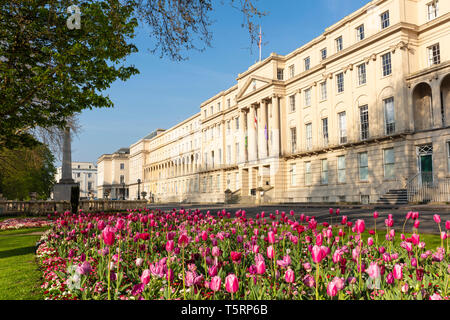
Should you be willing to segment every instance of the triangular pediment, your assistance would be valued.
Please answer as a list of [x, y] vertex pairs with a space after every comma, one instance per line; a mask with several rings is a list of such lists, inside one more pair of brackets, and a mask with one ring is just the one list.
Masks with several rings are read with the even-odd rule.
[[273, 82], [272, 79], [267, 78], [259, 76], [250, 76], [246, 81], [243, 86], [239, 91], [237, 95], [237, 99], [250, 94], [257, 91], [261, 88]]

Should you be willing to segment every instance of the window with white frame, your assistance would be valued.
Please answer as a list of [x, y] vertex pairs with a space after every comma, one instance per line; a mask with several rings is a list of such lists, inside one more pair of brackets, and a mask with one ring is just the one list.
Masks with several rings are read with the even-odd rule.
[[389, 11], [385, 11], [380, 15], [381, 23], [381, 29], [384, 29], [390, 26], [390, 18]]
[[227, 121], [227, 135], [231, 134], [231, 121], [229, 121], [231, 120]]
[[304, 91], [305, 105], [307, 107], [311, 106], [311, 88], [309, 88]]
[[369, 137], [369, 118], [368, 105], [364, 105], [359, 108], [360, 114], [360, 139], [363, 140], [363, 141], [368, 139]]
[[322, 159], [321, 162], [321, 184], [324, 185], [328, 184], [328, 163], [327, 159]]
[[295, 76], [295, 65], [291, 65], [290, 67], [289, 65], [289, 77], [292, 78]]
[[219, 191], [221, 191], [220, 175], [217, 175], [217, 183], [216, 181], [217, 191], [221, 192]]
[[327, 57], [327, 48], [325, 48], [321, 50], [321, 60], [325, 60]]
[[336, 52], [338, 52], [342, 50], [343, 50], [343, 40], [342, 36], [341, 36], [336, 39], [335, 40], [336, 48]]
[[356, 35], [357, 41], [361, 41], [362, 40], [366, 37], [365, 36], [364, 24], [361, 25], [356, 28]]
[[297, 148], [297, 141], [296, 137], [297, 137], [296, 127], [292, 127], [294, 128], [290, 128], [291, 140], [291, 152], [294, 153], [296, 152]]
[[387, 76], [391, 74], [392, 72], [391, 53], [389, 52], [383, 55], [382, 56], [382, 70], [383, 76]]
[[362, 181], [368, 181], [368, 152], [358, 153], [359, 171], [359, 180]]
[[290, 113], [291, 112], [295, 112], [296, 107], [295, 106], [295, 93], [293, 96], [292, 94], [289, 98]]
[[385, 117], [385, 132], [388, 136], [389, 135], [393, 134], [395, 131], [395, 114], [394, 99], [395, 98], [392, 97], [388, 98], [383, 100], [383, 101]]
[[304, 59], [304, 70], [306, 71], [310, 69], [310, 57], [308, 57]]
[[338, 180], [338, 183], [345, 183], [346, 181], [346, 157], [344, 156], [338, 156], [337, 161]]
[[306, 135], [306, 148], [307, 150], [311, 150], [312, 148], [312, 123], [310, 123], [305, 125]]
[[292, 186], [296, 186], [296, 164], [292, 164], [291, 163], [289, 172], [290, 174], [290, 185]]
[[211, 115], [214, 114], [214, 106], [210, 106], [210, 113]]
[[323, 145], [324, 147], [328, 146], [329, 141], [328, 126], [328, 118], [323, 118], [322, 121], [322, 133]]
[[305, 184], [306, 186], [310, 186], [312, 183], [312, 175], [311, 166], [311, 162], [305, 162]]
[[124, 163], [120, 163], [120, 170], [124, 170], [125, 168], [125, 167]]
[[320, 83], [320, 94], [321, 100], [326, 100], [327, 98], [327, 81], [323, 81], [325, 82]]
[[344, 74], [342, 73], [340, 73], [336, 75], [336, 79], [337, 91], [338, 93], [342, 93], [344, 90]]
[[394, 148], [388, 148], [390, 149], [385, 149], [383, 150], [384, 154], [384, 178], [387, 179], [394, 179], [395, 177], [395, 159]]
[[230, 108], [231, 106], [231, 100], [229, 97], [227, 100], [227, 107]]
[[427, 13], [428, 19], [429, 21], [434, 19], [438, 17], [438, 1], [436, 0], [433, 1], [427, 4]]
[[358, 73], [358, 85], [362, 85], [366, 84], [367, 79], [366, 68], [366, 64], [364, 63], [357, 67]]
[[239, 143], [235, 143], [235, 162], [238, 163], [239, 157]]
[[441, 62], [440, 57], [440, 47], [439, 43], [437, 43], [427, 48], [428, 52], [428, 65], [431, 66], [442, 63]]
[[218, 112], [222, 111], [221, 110], [221, 104], [219, 101], [218, 106]]
[[344, 144], [347, 143], [347, 135], [346, 128], [347, 130], [346, 121], [346, 112], [342, 112], [338, 114], [339, 124], [339, 132], [340, 144]]

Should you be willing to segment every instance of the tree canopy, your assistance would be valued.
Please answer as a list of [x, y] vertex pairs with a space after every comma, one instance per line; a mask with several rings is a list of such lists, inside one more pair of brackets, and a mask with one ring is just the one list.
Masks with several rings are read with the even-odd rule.
[[3, 148], [0, 152], [0, 191], [6, 199], [28, 200], [31, 192], [37, 192], [37, 199], [45, 199], [49, 198], [53, 186], [55, 182], [56, 169], [54, 165], [54, 157], [48, 147], [40, 143], [38, 146], [31, 148], [22, 148], [9, 149]]

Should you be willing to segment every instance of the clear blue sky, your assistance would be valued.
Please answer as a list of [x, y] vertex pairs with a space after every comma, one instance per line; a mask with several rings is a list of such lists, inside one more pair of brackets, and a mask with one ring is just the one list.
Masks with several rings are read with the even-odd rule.
[[[150, 53], [151, 40], [146, 32], [140, 29], [134, 41], [140, 52], [129, 56], [126, 63], [135, 65], [141, 73], [124, 82], [118, 80], [104, 93], [108, 94], [116, 107], [90, 110], [84, 111], [80, 117], [81, 131], [72, 141], [72, 161], [95, 161], [104, 153], [111, 153], [122, 147], [129, 146], [157, 128], [167, 129], [198, 112], [201, 103], [223, 90], [227, 89], [235, 84], [237, 75], [243, 72], [258, 59], [258, 46], [253, 47], [253, 54], [247, 49], [250, 44], [248, 32], [241, 27], [242, 15], [227, 4], [228, 0], [224, 0], [224, 5], [219, 1], [213, 1], [216, 5], [212, 17], [215, 22], [212, 27], [213, 36], [212, 47], [203, 52], [188, 51], [189, 61], [174, 62], [166, 58], [162, 59]], [[366, 4], [370, 0], [258, 0], [257, 5], [260, 10], [268, 12], [261, 20], [263, 35], [263, 42], [268, 42], [263, 49], [263, 60], [273, 52], [280, 54], [287, 54], [320, 35], [325, 29]]]

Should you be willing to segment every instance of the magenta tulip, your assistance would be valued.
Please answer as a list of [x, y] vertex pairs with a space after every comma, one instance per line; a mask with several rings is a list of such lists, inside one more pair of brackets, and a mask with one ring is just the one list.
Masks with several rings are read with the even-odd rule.
[[256, 270], [257, 274], [261, 275], [265, 273], [266, 271], [266, 266], [264, 260], [258, 260], [260, 261], [256, 262]]
[[275, 244], [275, 235], [273, 231], [269, 231], [271, 232], [268, 232], [268, 239], [269, 243], [273, 244], [274, 242]]
[[107, 246], [111, 246], [114, 244], [115, 240], [115, 234], [109, 226], [108, 226], [104, 228], [102, 232], [102, 237], [104, 242]]
[[295, 280], [295, 274], [293, 270], [289, 268], [286, 272], [285, 275], [285, 281], [288, 283], [293, 283]]
[[140, 278], [142, 284], [147, 285], [150, 281], [151, 277], [151, 273], [149, 269], [145, 269], [147, 270], [144, 270]]
[[395, 279], [399, 280], [402, 279], [403, 275], [402, 271], [402, 266], [398, 264], [395, 264], [393, 271], [393, 275]]
[[441, 217], [439, 215], [435, 214], [433, 217], [433, 218], [436, 224], [437, 222], [437, 224], [441, 223]]
[[174, 241], [172, 240], [168, 240], [166, 244], [166, 251], [170, 253], [174, 250]]
[[274, 250], [273, 246], [269, 246], [268, 248], [267, 246], [267, 255], [269, 259], [273, 259], [274, 257]]
[[380, 267], [377, 262], [371, 262], [371, 263], [368, 269], [367, 268], [367, 273], [368, 273], [370, 278], [375, 279], [380, 277], [380, 273], [381, 271]]
[[359, 234], [363, 233], [365, 229], [365, 221], [361, 219], [358, 219], [355, 224], [356, 230]]

